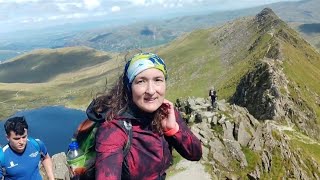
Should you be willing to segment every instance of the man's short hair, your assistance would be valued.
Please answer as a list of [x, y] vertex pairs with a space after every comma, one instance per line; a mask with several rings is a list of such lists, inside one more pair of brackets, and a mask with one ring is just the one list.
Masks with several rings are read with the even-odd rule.
[[24, 116], [20, 116], [22, 117], [14, 117], [7, 119], [7, 120], [4, 125], [4, 129], [5, 129], [7, 135], [9, 136], [11, 131], [15, 132], [18, 135], [22, 135], [24, 134], [26, 129], [28, 129], [28, 125]]

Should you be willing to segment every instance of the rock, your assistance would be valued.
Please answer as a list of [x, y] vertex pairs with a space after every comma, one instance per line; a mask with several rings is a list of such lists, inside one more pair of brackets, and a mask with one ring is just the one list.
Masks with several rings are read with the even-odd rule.
[[251, 180], [259, 180], [261, 175], [260, 176], [260, 171], [259, 166], [256, 166], [255, 170], [247, 175], [247, 177]]
[[262, 149], [261, 143], [262, 135], [262, 128], [260, 125], [256, 130], [253, 136], [255, 138], [252, 140], [253, 141], [249, 143], [249, 148], [254, 150], [255, 151], [261, 151]]
[[56, 180], [68, 180], [70, 179], [68, 175], [68, 169], [66, 165], [66, 155], [63, 151], [62, 153], [59, 153], [52, 156], [53, 164], [54, 164], [53, 169], [54, 175]]
[[234, 124], [229, 121], [225, 121], [222, 125], [224, 133], [223, 138], [226, 139], [231, 140], [235, 140], [233, 135], [234, 125]]
[[228, 139], [224, 139], [224, 142], [225, 146], [232, 156], [233, 157], [239, 161], [240, 163], [241, 168], [247, 167], [248, 165], [246, 158], [244, 154], [241, 149], [241, 147], [239, 143], [237, 141]]
[[218, 121], [218, 120], [217, 116], [213, 116], [211, 122], [210, 123], [211, 127], [212, 127], [216, 125], [217, 125]]
[[195, 121], [193, 122], [198, 123], [202, 122], [202, 115], [199, 113], [198, 112], [195, 116]]
[[239, 124], [238, 132], [237, 136], [238, 135], [237, 139], [241, 146], [246, 147], [249, 143], [249, 142], [252, 137], [252, 135], [250, 135], [254, 133], [250, 132], [252, 128], [249, 123], [248, 125], [245, 121], [241, 121]]
[[209, 144], [211, 153], [212, 153], [213, 158], [217, 161], [223, 166], [226, 168], [229, 166], [229, 161], [227, 151], [225, 147], [221, 141], [217, 138], [214, 138]]

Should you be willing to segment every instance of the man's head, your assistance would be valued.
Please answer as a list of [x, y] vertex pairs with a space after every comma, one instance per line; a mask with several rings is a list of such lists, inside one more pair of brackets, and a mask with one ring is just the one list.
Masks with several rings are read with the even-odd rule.
[[10, 118], [5, 122], [4, 127], [4, 128], [6, 132], [6, 136], [10, 146], [13, 150], [19, 153], [22, 153], [24, 150], [26, 146], [28, 131], [28, 125], [24, 117], [23, 116], [21, 117], [14, 117]]

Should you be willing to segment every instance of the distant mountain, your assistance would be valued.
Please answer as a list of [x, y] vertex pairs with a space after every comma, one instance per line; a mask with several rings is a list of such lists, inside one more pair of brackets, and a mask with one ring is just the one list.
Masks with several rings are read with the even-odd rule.
[[4, 62], [4, 61], [12, 58], [20, 54], [18, 53], [20, 52], [18, 52], [11, 50], [0, 50], [0, 63]]
[[[150, 47], [164, 44], [171, 41], [182, 34], [197, 29], [207, 28], [218, 25], [237, 18], [256, 14], [264, 8], [266, 7], [270, 7], [284, 20], [292, 24], [292, 27], [296, 27], [296, 30], [301, 31], [307, 38], [309, 41], [309, 35], [304, 33], [303, 29], [296, 26], [299, 25], [311, 23], [320, 22], [320, 14], [318, 10], [320, 7], [318, 0], [304, 0], [306, 1], [276, 3], [264, 6], [241, 10], [218, 12], [202, 15], [197, 15], [178, 17], [161, 21], [159, 20], [143, 22], [122, 26], [116, 28], [102, 29], [83, 32], [75, 36], [65, 43], [66, 46], [86, 45], [97, 49], [111, 51], [121, 51], [130, 49]], [[318, 42], [313, 43], [316, 47]], [[149, 33], [143, 33], [147, 31]]]
[[289, 25], [299, 32], [302, 36], [304, 38], [319, 50], [320, 50], [320, 30], [319, 26], [320, 20], [320, 13], [319, 9], [320, 4], [318, 0], [303, 0], [305, 1], [300, 1], [295, 3], [291, 2], [291, 3], [288, 2], [286, 6], [280, 4], [280, 6], [274, 5], [270, 6], [282, 19], [289, 23]]
[[301, 0], [303, 1], [291, 2], [284, 2], [271, 4], [269, 7], [270, 7], [277, 13], [280, 18], [289, 23], [295, 22], [304, 23], [310, 23], [319, 22], [320, 17], [320, 13], [318, 10], [320, 5], [318, 0]]
[[[179, 17], [177, 14], [175, 18], [161, 20], [157, 19], [140, 22], [133, 20], [128, 21], [126, 25], [120, 20], [114, 22], [97, 20], [76, 25], [68, 24], [37, 30], [16, 32], [9, 34], [3, 34], [0, 40], [0, 50], [21, 51], [28, 51], [39, 48], [57, 48], [73, 46], [86, 46], [94, 48], [98, 50], [111, 51], [124, 51], [132, 49], [153, 47], [165, 44], [173, 40], [183, 34], [198, 29], [208, 28], [219, 25], [238, 18], [256, 14], [264, 8], [269, 7], [273, 9], [281, 18], [301, 33], [303, 37], [316, 47], [320, 46], [319, 30], [317, 25], [320, 21], [319, 5], [318, 0], [304, 0], [295, 2], [283, 2], [247, 9], [240, 10], [210, 13], [209, 10], [202, 14]], [[0, 52], [0, 59], [6, 58], [6, 55], [2, 56]], [[4, 37], [12, 37], [6, 41]]]
[[240, 16], [240, 14], [245, 15], [249, 13], [245, 11], [232, 11], [228, 12], [215, 13], [211, 15], [197, 15], [173, 18], [174, 19], [147, 21], [121, 26], [114, 28], [102, 28], [79, 33], [64, 44], [67, 46], [71, 46], [86, 45], [100, 50], [113, 51], [120, 51], [141, 48], [145, 48], [164, 44], [171, 41], [184, 33], [189, 32], [195, 29], [212, 27], [213, 26], [233, 19]]

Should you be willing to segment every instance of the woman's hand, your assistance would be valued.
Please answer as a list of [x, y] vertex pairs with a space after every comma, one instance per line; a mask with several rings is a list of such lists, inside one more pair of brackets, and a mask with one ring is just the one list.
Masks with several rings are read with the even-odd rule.
[[172, 129], [176, 128], [177, 124], [175, 114], [174, 107], [173, 103], [165, 99], [164, 99], [163, 103], [160, 108], [164, 108], [164, 110], [168, 112], [168, 114], [161, 122], [162, 127], [164, 132], [168, 131]]

